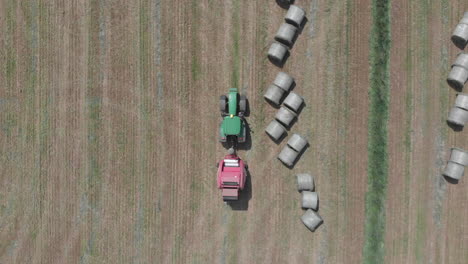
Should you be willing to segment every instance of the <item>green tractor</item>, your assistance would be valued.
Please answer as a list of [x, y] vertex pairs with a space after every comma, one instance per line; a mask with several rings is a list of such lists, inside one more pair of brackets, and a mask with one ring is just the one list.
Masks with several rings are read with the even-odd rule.
[[230, 88], [228, 95], [222, 95], [220, 98], [220, 109], [223, 119], [220, 126], [219, 133], [219, 140], [223, 143], [228, 142], [233, 144], [240, 143], [244, 143], [246, 140], [246, 123], [244, 118], [247, 108], [247, 98], [243, 95], [239, 95], [237, 88]]

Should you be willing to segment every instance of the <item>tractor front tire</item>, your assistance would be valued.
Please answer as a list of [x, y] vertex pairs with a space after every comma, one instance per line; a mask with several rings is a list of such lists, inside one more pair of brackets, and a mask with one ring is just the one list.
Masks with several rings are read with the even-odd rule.
[[221, 114], [225, 114], [226, 113], [227, 101], [227, 97], [225, 95], [221, 95], [220, 98], [219, 102], [219, 106]]
[[240, 97], [239, 106], [239, 112], [244, 113], [247, 111], [247, 99], [245, 95], [241, 95]]

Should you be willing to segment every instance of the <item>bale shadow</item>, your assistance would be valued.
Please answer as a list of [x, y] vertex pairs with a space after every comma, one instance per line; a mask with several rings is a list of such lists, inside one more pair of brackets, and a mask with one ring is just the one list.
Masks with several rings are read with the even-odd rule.
[[282, 140], [288, 136], [288, 133], [286, 132], [279, 138], [277, 139], [279, 140], [274, 139], [272, 136], [265, 132], [266, 135], [277, 145], [279, 145], [282, 141]]
[[288, 48], [293, 49], [294, 46], [298, 38], [301, 33], [301, 31], [299, 28], [298, 30], [294, 36], [292, 40], [291, 45], [288, 46], [290, 47]]
[[319, 224], [318, 224], [312, 232], [318, 231], [316, 230], [319, 229], [320, 226], [324, 224], [324, 222], [323, 217], [321, 221]]
[[308, 18], [306, 17], [304, 17], [304, 19], [301, 24], [300, 23], [298, 30], [298, 34], [296, 35], [298, 35], [302, 34], [303, 30], [308, 22]]
[[318, 212], [320, 208], [320, 197], [317, 192], [317, 206], [316, 210], [313, 210], [317, 212]]
[[[264, 98], [267, 103], [272, 107], [276, 109], [279, 109], [281, 105], [281, 103], [279, 104], [278, 105], [271, 101], [265, 98]], [[282, 99], [279, 101], [282, 102]], [[283, 96], [284, 98], [284, 95]]]
[[294, 36], [291, 42], [291, 44], [289, 44], [283, 40], [279, 39], [276, 39], [276, 36], [275, 39], [275, 40], [288, 47], [290, 52], [292, 52], [291, 51], [295, 45], [297, 40], [302, 33], [304, 28], [308, 21], [309, 20], [305, 17], [303, 21], [299, 26], [297, 29], [297, 31]]
[[290, 3], [287, 3], [282, 0], [276, 0], [277, 4], [282, 8], [285, 9], [289, 9], [290, 5], [294, 4], [295, 0], [290, 1]]
[[459, 93], [463, 91], [464, 85], [459, 85], [459, 83], [454, 80], [448, 79], [447, 78], [447, 82], [450, 87], [457, 92], [459, 92]]
[[460, 132], [463, 131], [464, 127], [465, 126], [457, 125], [448, 121], [446, 121], [448, 126], [451, 128], [452, 128], [452, 130], [456, 132]]
[[464, 50], [467, 44], [463, 39], [455, 36], [452, 36], [451, 39], [452, 43], [458, 48], [462, 50]]
[[310, 146], [310, 145], [311, 144], [307, 143], [303, 150], [300, 152], [299, 153], [297, 157], [291, 166], [288, 165], [284, 163], [280, 160], [283, 164], [286, 167], [290, 170], [292, 170], [305, 152]]
[[236, 201], [226, 201], [226, 203], [232, 210], [237, 211], [247, 211], [248, 209], [249, 201], [251, 200], [252, 196], [252, 189], [251, 176], [250, 172], [247, 167], [247, 176], [245, 185], [244, 190], [240, 191], [239, 199]]
[[[305, 107], [306, 105], [304, 102], [299, 108], [297, 112], [295, 112], [297, 116], [293, 119], [288, 127], [284, 127], [288, 130], [286, 131], [290, 131], [293, 126], [298, 122], [299, 122], [299, 118], [300, 114]], [[289, 109], [287, 106], [286, 107]]]
[[[275, 104], [275, 103], [266, 98], [264, 98], [267, 103], [272, 107], [276, 109], [279, 109], [281, 106], [284, 100], [288, 95], [291, 92], [295, 89], [296, 85], [297, 85], [295, 80], [293, 80], [293, 83], [292, 83], [290, 88], [289, 91], [285, 92], [287, 91], [284, 92], [279, 102], [279, 104]], [[272, 85], [274, 85], [273, 83]]]
[[447, 182], [451, 184], [458, 184], [459, 182], [459, 180], [449, 177], [445, 175], [442, 175]]
[[290, 52], [288, 49], [288, 51], [285, 55], [283, 59], [280, 61], [270, 56], [268, 56], [268, 58], [272, 64], [273, 64], [278, 67], [282, 69], [284, 66], [286, 62], [290, 56]]

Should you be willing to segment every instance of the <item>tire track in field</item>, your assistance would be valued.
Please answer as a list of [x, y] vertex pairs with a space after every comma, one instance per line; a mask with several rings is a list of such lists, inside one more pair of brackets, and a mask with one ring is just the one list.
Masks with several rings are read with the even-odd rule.
[[[35, 113], [32, 106], [25, 103], [35, 102], [35, 92], [37, 88], [38, 71], [37, 62], [37, 20], [26, 19], [22, 16], [35, 12], [29, 5], [20, 6], [11, 1], [2, 3], [2, 16], [1, 21], [3, 34], [0, 38], [0, 51], [6, 65], [3, 66], [0, 81], [4, 88], [0, 93], [4, 108], [0, 116], [2, 141], [2, 175], [0, 179], [2, 183], [0, 195], [0, 226], [2, 227], [0, 247], [0, 262], [10, 262], [17, 261], [21, 256], [19, 252], [23, 246], [23, 234], [31, 232], [27, 229], [34, 229], [40, 224], [34, 221], [29, 228], [27, 220], [30, 214], [41, 213], [27, 207], [30, 192], [23, 189], [37, 188], [37, 182], [30, 187], [25, 185], [27, 178], [35, 179], [37, 169], [36, 156], [29, 157], [28, 152], [38, 148], [36, 133], [25, 134], [24, 127], [32, 127], [35, 122]], [[25, 118], [32, 123], [23, 123], [21, 117], [22, 113], [27, 113]], [[30, 151], [17, 152], [19, 145]]]
[[[174, 59], [176, 56], [178, 41], [176, 34], [174, 34], [175, 27], [179, 25], [178, 14], [178, 6], [173, 7], [167, 3], [161, 1], [161, 36], [166, 36], [161, 43], [162, 58], [163, 80], [172, 80], [164, 84], [164, 107], [161, 113], [161, 117], [163, 124], [161, 128], [165, 143], [161, 145], [160, 158], [160, 162], [165, 166], [161, 166], [158, 171], [162, 193], [159, 210], [161, 219], [160, 222], [161, 240], [166, 243], [160, 243], [160, 262], [169, 262], [172, 258], [172, 247], [175, 242], [175, 238], [174, 228], [175, 222], [173, 216], [174, 205], [173, 190], [175, 181], [174, 176], [174, 149], [178, 141], [174, 136], [177, 132], [176, 130], [179, 126], [175, 115], [176, 107], [174, 84], [177, 88], [176, 68]], [[175, 14], [171, 18], [167, 18], [164, 14]]]
[[101, 207], [102, 173], [102, 165], [100, 159], [101, 138], [100, 132], [103, 127], [102, 120], [102, 92], [104, 76], [103, 74], [105, 42], [106, 42], [104, 17], [104, 0], [97, 0], [90, 3], [91, 12], [89, 19], [89, 28], [90, 39], [88, 43], [88, 83], [85, 103], [87, 119], [87, 146], [86, 179], [83, 186], [85, 191], [81, 198], [80, 209], [81, 213], [81, 217], [85, 219], [87, 232], [84, 236], [87, 241], [80, 257], [80, 263], [89, 263], [94, 255], [98, 253], [96, 246], [97, 235], [101, 217], [100, 212]]
[[173, 59], [175, 76], [170, 79], [174, 80], [172, 89], [176, 91], [174, 95], [172, 106], [175, 114], [172, 118], [176, 123], [177, 132], [171, 131], [174, 135], [173, 142], [170, 146], [175, 146], [175, 152], [170, 152], [174, 157], [170, 160], [171, 166], [171, 171], [169, 174], [173, 180], [169, 188], [171, 189], [171, 220], [172, 226], [171, 231], [173, 239], [169, 242], [172, 244], [171, 255], [172, 262], [182, 261], [183, 256], [181, 251], [184, 245], [184, 236], [187, 227], [184, 221], [184, 201], [186, 201], [185, 183], [184, 179], [186, 175], [183, 175], [185, 170], [184, 168], [187, 161], [185, 154], [186, 140], [187, 132], [186, 134], [187, 125], [184, 118], [189, 99], [188, 97], [186, 83], [184, 82], [186, 77], [184, 73], [185, 68], [184, 51], [185, 47], [184, 45], [187, 40], [187, 29], [185, 19], [185, 5], [175, 5], [174, 15], [175, 13], [175, 21], [169, 22], [174, 25], [174, 32], [178, 33], [174, 37], [175, 44], [174, 55], [170, 58]]
[[344, 56], [345, 66], [344, 83], [346, 87], [342, 94], [343, 100], [341, 112], [345, 114], [340, 124], [339, 139], [339, 146], [345, 146], [344, 149], [337, 148], [338, 153], [342, 152], [338, 158], [343, 160], [339, 166], [339, 170], [341, 185], [341, 205], [344, 212], [342, 222], [344, 237], [340, 238], [339, 248], [345, 248], [338, 257], [338, 262], [358, 263], [363, 259], [361, 250], [364, 242], [364, 228], [362, 224], [365, 216], [364, 207], [365, 198], [364, 194], [367, 186], [366, 177], [362, 177], [367, 174], [367, 156], [363, 155], [358, 158], [354, 153], [367, 153], [368, 135], [366, 129], [369, 110], [368, 101], [368, 91], [362, 87], [369, 87], [369, 71], [368, 67], [369, 47], [368, 36], [370, 35], [371, 13], [370, 7], [371, 1], [360, 1], [356, 3], [352, 1], [347, 1], [346, 6], [346, 31], [345, 49]]
[[[411, 24], [411, 15], [409, 3], [403, 2], [397, 2], [392, 5], [392, 19], [391, 23], [392, 33], [392, 54], [400, 54], [391, 58], [390, 63], [391, 85], [389, 127], [389, 171], [387, 207], [386, 211], [387, 219], [386, 244], [387, 245], [386, 256], [387, 261], [406, 262], [401, 259], [394, 259], [394, 257], [402, 257], [407, 255], [408, 232], [409, 212], [411, 181], [411, 169], [413, 162], [412, 152], [414, 143], [412, 127], [414, 116], [413, 110], [414, 106], [414, 88], [412, 82], [413, 60], [412, 51], [408, 48], [414, 40], [412, 40], [413, 33], [406, 31], [407, 25]], [[403, 57], [399, 52], [404, 53]]]
[[148, 210], [145, 203], [147, 197], [145, 185], [147, 187], [146, 175], [148, 175], [148, 151], [149, 140], [148, 136], [149, 116], [150, 112], [149, 105], [149, 81], [150, 59], [151, 59], [149, 51], [150, 43], [149, 27], [150, 23], [149, 19], [149, 4], [147, 0], [141, 0], [135, 8], [139, 10], [137, 11], [138, 25], [138, 39], [137, 43], [138, 47], [137, 87], [138, 87], [137, 99], [138, 119], [137, 117], [136, 151], [137, 163], [136, 192], [135, 196], [136, 202], [135, 219], [133, 228], [134, 232], [133, 238], [134, 242], [135, 254], [133, 261], [140, 263], [142, 262], [145, 254], [145, 224], [146, 213]]
[[152, 25], [153, 39], [152, 52], [154, 55], [153, 64], [154, 62], [154, 69], [151, 73], [153, 84], [156, 84], [156, 89], [154, 97], [156, 102], [155, 106], [154, 117], [152, 121], [155, 128], [155, 138], [153, 158], [156, 162], [152, 176], [155, 182], [151, 196], [154, 201], [153, 205], [155, 221], [149, 226], [155, 228], [148, 233], [153, 234], [151, 246], [151, 259], [162, 261], [163, 252], [160, 246], [163, 240], [162, 209], [164, 181], [161, 176], [165, 173], [161, 170], [165, 165], [165, 150], [160, 147], [163, 143], [166, 137], [165, 130], [165, 124], [164, 97], [165, 97], [163, 73], [164, 66], [163, 53], [162, 55], [163, 45], [162, 34], [163, 30], [162, 19], [162, 2], [159, 0], [154, 0], [152, 7]]
[[[435, 144], [436, 152], [436, 165], [438, 169], [434, 176], [435, 185], [433, 197], [435, 205], [432, 209], [433, 220], [437, 228], [442, 228], [442, 221], [443, 201], [445, 198], [447, 187], [443, 178], [441, 177], [439, 172], [442, 171], [445, 165], [445, 149], [447, 149], [447, 143], [446, 145], [448, 129], [445, 125], [445, 116], [441, 116], [439, 131]], [[449, 68], [445, 66], [449, 65], [448, 48], [449, 43], [443, 42], [440, 47], [439, 55], [441, 59], [438, 71], [439, 70], [441, 72], [441, 76], [448, 76]], [[439, 113], [444, 113], [447, 108], [448, 110], [448, 94], [449, 90], [446, 81], [440, 77], [439, 84], [440, 88], [439, 109]], [[448, 0], [445, 0], [440, 2], [441, 12], [440, 22], [441, 24], [441, 32], [450, 32], [450, 27], [448, 19], [449, 5]], [[436, 262], [440, 263], [440, 259], [436, 258]], [[440, 248], [437, 245], [436, 248]]]

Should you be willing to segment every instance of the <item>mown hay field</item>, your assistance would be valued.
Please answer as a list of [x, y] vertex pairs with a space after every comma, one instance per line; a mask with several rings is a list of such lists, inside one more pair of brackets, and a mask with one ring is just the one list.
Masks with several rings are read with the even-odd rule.
[[[452, 147], [468, 148], [466, 131], [455, 132], [444, 122], [456, 94], [446, 83], [445, 79], [458, 50], [450, 41], [450, 34], [468, 5], [464, 0], [421, 1], [390, 1], [387, 33], [378, 32], [373, 5], [383, 1], [295, 0], [307, 13], [308, 20], [282, 70], [271, 64], [265, 55], [286, 12], [272, 0], [245, 1], [93, 0], [57, 1], [25, 1], [3, 0], [0, 4], [0, 145], [0, 263], [360, 263], [370, 259], [365, 246], [369, 241], [377, 243], [377, 258], [389, 263], [466, 263], [468, 256], [468, 185], [466, 177], [457, 184], [448, 184], [440, 175]], [[249, 187], [238, 206], [231, 207], [223, 203], [216, 187], [216, 163], [227, 151], [216, 139], [219, 123], [218, 98], [231, 87], [236, 87], [249, 98], [250, 114], [247, 118], [251, 131], [250, 142], [239, 150], [239, 155], [249, 163]], [[275, 158], [287, 140], [275, 145], [263, 131], [277, 110], [263, 100], [263, 94], [280, 69], [297, 79], [294, 91], [304, 97], [306, 104], [288, 134], [298, 133], [309, 138], [310, 146], [293, 169], [286, 168]], [[314, 175], [324, 224], [313, 233], [307, 230], [300, 221], [300, 196], [296, 189], [294, 173], [309, 172]], [[371, 237], [366, 200], [375, 190], [368, 182], [373, 162], [383, 157], [388, 163], [380, 180], [386, 182], [379, 212], [378, 237]], [[369, 125], [376, 106], [371, 96], [382, 75], [389, 77], [384, 83], [386, 105], [382, 130], [388, 134], [375, 142], [375, 126]], [[372, 57], [378, 50], [372, 40], [384, 36], [389, 37], [389, 46], [384, 45], [384, 67], [377, 69]], [[383, 154], [369, 155], [377, 141], [382, 140]]]

